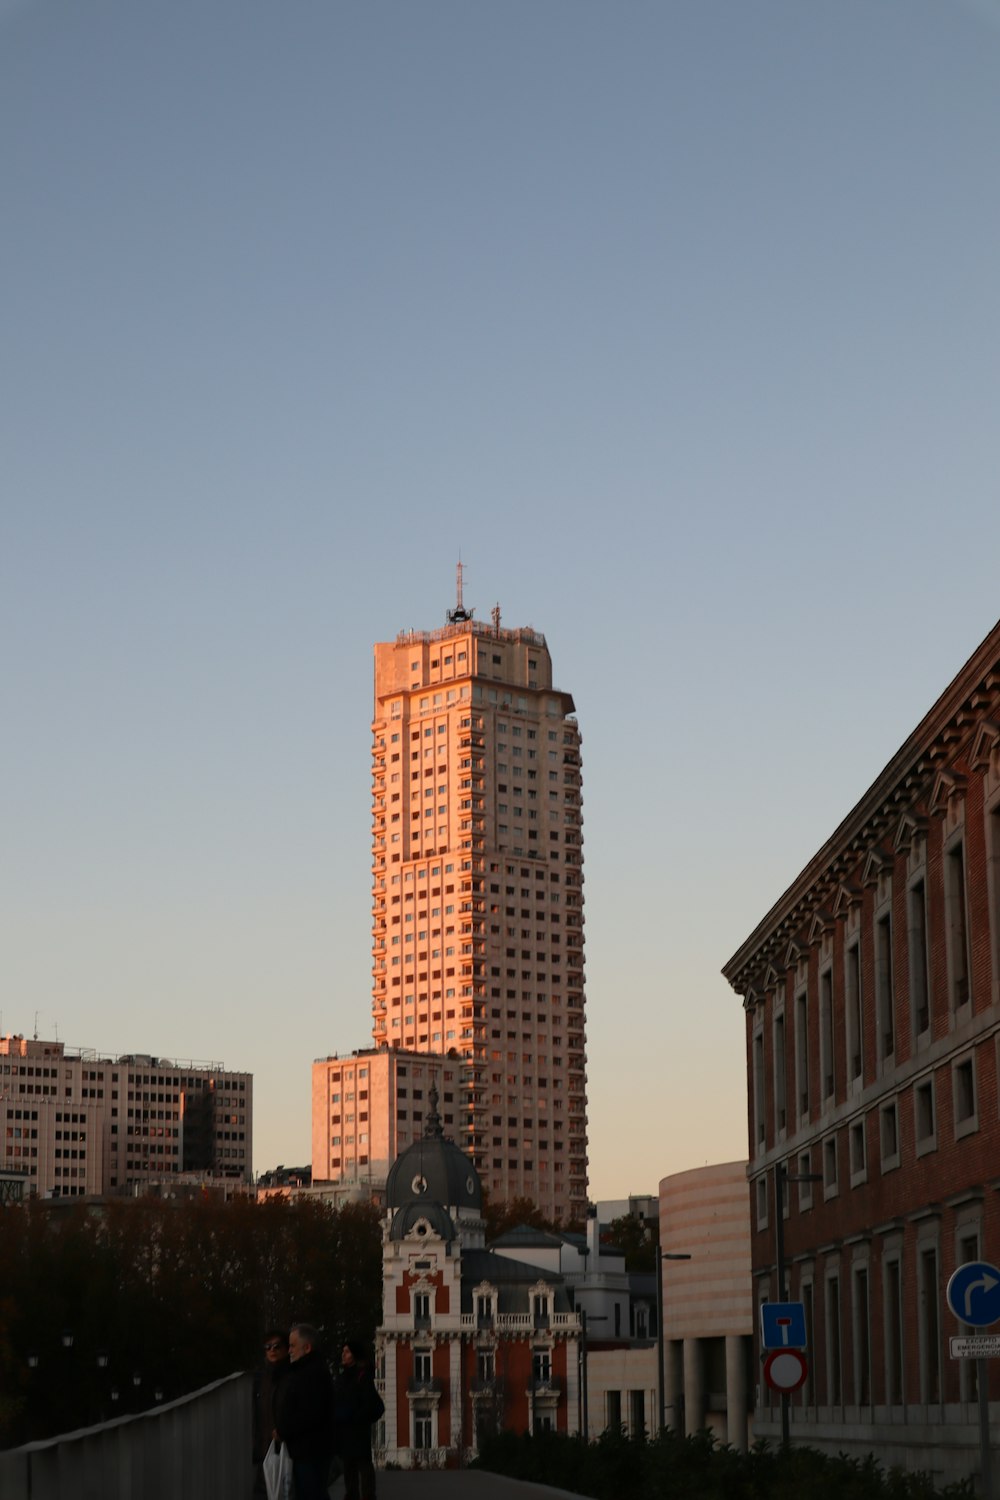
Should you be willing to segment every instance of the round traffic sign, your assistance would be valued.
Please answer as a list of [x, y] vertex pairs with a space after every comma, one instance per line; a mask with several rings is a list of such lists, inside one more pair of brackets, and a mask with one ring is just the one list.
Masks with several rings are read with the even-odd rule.
[[764, 1379], [771, 1389], [786, 1393], [796, 1390], [805, 1382], [808, 1374], [808, 1366], [804, 1353], [795, 1349], [779, 1349], [771, 1351], [766, 1357], [763, 1366]]
[[1000, 1270], [987, 1262], [969, 1262], [957, 1268], [950, 1278], [946, 1290], [946, 1298], [949, 1308], [959, 1320], [969, 1325], [983, 1327], [1000, 1320]]

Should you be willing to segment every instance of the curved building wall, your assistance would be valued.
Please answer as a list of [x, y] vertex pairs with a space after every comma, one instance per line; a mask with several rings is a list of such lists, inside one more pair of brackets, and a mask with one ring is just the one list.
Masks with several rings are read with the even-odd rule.
[[[746, 1160], [694, 1169], [667, 1177], [659, 1185], [660, 1244], [662, 1250], [665, 1420], [668, 1426], [688, 1433], [710, 1425], [720, 1439], [742, 1449], [747, 1446], [753, 1323], [751, 1268], [750, 1204]], [[691, 1260], [669, 1260], [672, 1254], [689, 1255]]]

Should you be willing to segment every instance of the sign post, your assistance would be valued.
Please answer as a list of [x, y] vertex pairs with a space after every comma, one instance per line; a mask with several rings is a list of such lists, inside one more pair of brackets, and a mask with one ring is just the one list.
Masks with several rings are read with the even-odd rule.
[[[975, 1327], [986, 1327], [1000, 1319], [1000, 1270], [986, 1262], [969, 1262], [957, 1268], [949, 1280], [946, 1291], [946, 1298], [949, 1308], [960, 1321]], [[976, 1357], [982, 1479], [984, 1500], [993, 1500], [993, 1488], [989, 1420], [988, 1359], [991, 1355], [989, 1346], [1000, 1341], [993, 1336], [951, 1339], [952, 1357]], [[968, 1346], [967, 1354], [961, 1346]]]

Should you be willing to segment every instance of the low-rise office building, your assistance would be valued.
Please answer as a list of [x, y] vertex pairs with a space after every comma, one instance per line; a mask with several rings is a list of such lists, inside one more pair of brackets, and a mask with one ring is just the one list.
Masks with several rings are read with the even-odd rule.
[[173, 1061], [149, 1055], [100, 1056], [90, 1049], [67, 1049], [63, 1043], [15, 1036], [0, 1036], [0, 1166], [24, 1173], [29, 1196], [66, 1197], [146, 1191], [149, 1185], [204, 1176], [225, 1181], [250, 1182], [252, 1158], [253, 1075], [229, 1071], [223, 1065]]

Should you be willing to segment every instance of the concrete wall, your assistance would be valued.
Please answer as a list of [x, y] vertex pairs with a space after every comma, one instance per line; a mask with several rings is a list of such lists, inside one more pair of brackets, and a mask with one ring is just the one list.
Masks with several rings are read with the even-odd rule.
[[6, 1500], [166, 1500], [246, 1500], [251, 1488], [251, 1376], [236, 1374], [174, 1402], [141, 1414], [0, 1453], [0, 1495]]

